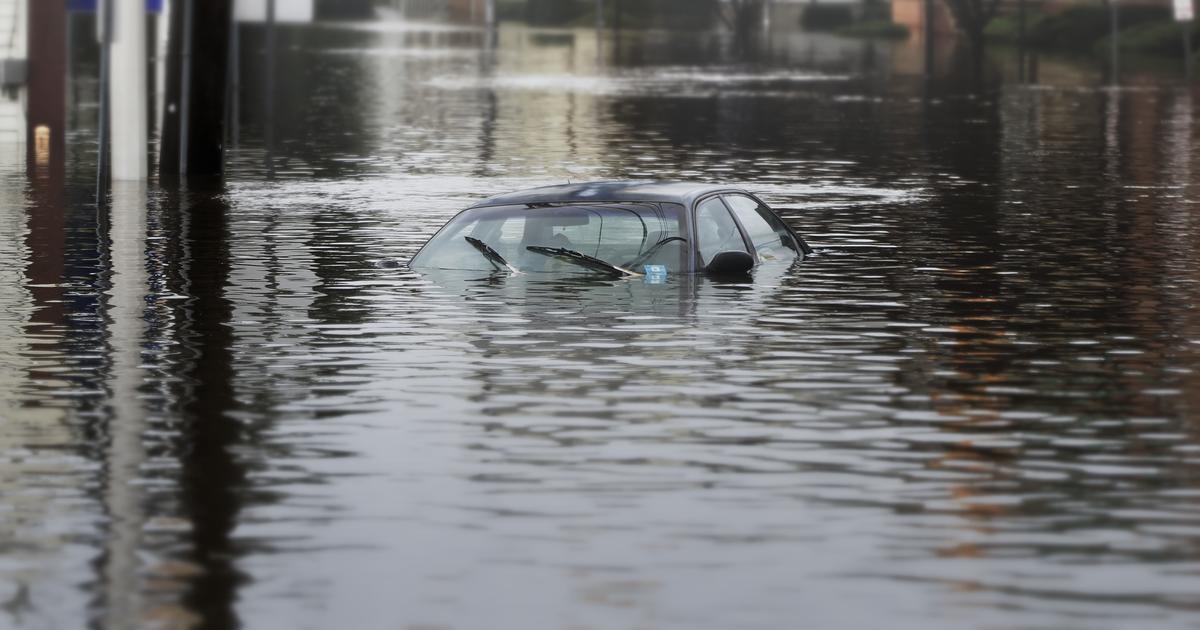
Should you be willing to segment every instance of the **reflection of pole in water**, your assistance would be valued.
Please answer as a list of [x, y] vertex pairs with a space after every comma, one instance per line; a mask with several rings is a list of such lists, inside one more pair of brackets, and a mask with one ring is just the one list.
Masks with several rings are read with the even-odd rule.
[[1184, 53], [1185, 76], [1189, 83], [1192, 78], [1193, 74], [1192, 45], [1191, 36], [1193, 25], [1193, 21], [1189, 21], [1182, 22], [1182, 33]]
[[105, 604], [105, 628], [126, 628], [138, 618], [140, 610], [139, 566], [138, 555], [144, 521], [141, 493], [137, 482], [145, 457], [142, 437], [145, 430], [145, 413], [138, 391], [144, 379], [141, 356], [144, 341], [147, 276], [145, 264], [146, 190], [143, 182], [118, 180], [113, 183], [109, 249], [111, 274], [105, 321], [108, 334], [110, 365], [108, 382], [110, 417], [108, 428], [109, 443], [106, 453], [105, 507], [110, 520], [103, 569]]
[[230, 413], [234, 407], [232, 306], [228, 289], [231, 266], [229, 251], [228, 206], [219, 190], [189, 190], [188, 206], [181, 209], [183, 253], [181, 287], [189, 297], [178, 328], [181, 346], [189, 351], [190, 358], [180, 373], [188, 387], [180, 399], [182, 441], [179, 480], [181, 509], [191, 523], [191, 561], [201, 569], [188, 577], [188, 590], [183, 599], [185, 607], [204, 618], [203, 628], [238, 628], [234, 605], [241, 580], [235, 566], [238, 553], [232, 541], [245, 490], [246, 469], [235, 453], [243, 441], [244, 425]]
[[1179, 189], [1180, 194], [1163, 206], [1170, 229], [1165, 231], [1166, 237], [1177, 252], [1187, 252], [1187, 259], [1194, 259], [1196, 248], [1195, 240], [1192, 236], [1196, 231], [1197, 221], [1188, 200], [1198, 188], [1192, 173], [1192, 158], [1194, 146], [1193, 99], [1190, 91], [1182, 90], [1174, 93], [1162, 134], [1165, 162], [1162, 172], [1166, 184]]
[[1116, 90], [1108, 90], [1105, 109], [1104, 142], [1104, 167], [1105, 181], [1113, 190], [1105, 195], [1105, 202], [1110, 217], [1115, 217], [1119, 205], [1121, 173], [1120, 154], [1120, 92]]

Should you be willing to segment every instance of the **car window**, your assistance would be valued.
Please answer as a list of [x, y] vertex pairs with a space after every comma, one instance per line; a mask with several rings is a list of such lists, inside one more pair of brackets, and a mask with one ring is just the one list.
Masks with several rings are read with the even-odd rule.
[[703, 201], [697, 208], [696, 217], [697, 247], [704, 265], [712, 260], [715, 255], [724, 251], [746, 251], [744, 243], [734, 221], [726, 207], [716, 196]]
[[510, 206], [470, 210], [455, 218], [427, 244], [411, 263], [418, 267], [470, 270], [491, 270], [496, 266], [471, 243], [473, 239], [490, 247], [508, 263], [522, 271], [537, 272], [588, 272], [573, 264], [527, 249], [532, 246], [573, 250], [619, 266], [661, 265], [671, 272], [683, 269], [687, 244], [680, 233], [682, 206], [668, 203], [614, 203], [547, 207]]
[[798, 252], [798, 248], [793, 237], [787, 228], [775, 214], [752, 198], [742, 195], [725, 195], [725, 199], [745, 229], [761, 260], [774, 260], [794, 257]]

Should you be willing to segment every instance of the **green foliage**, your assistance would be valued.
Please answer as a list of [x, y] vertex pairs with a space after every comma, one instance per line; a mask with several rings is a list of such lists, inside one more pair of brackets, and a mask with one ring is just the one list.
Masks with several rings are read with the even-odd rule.
[[[1123, 51], [1136, 54], [1167, 55], [1182, 55], [1182, 30], [1184, 26], [1173, 21], [1144, 23], [1121, 31], [1118, 35], [1118, 46]], [[1106, 49], [1110, 45], [1111, 37], [1105, 37], [1097, 42], [1096, 47]], [[1197, 23], [1193, 21], [1190, 25], [1193, 31], [1193, 42], [1198, 41], [1200, 33]]]
[[[990, 41], [1010, 43], [1018, 42], [1020, 31], [1019, 17], [1014, 14], [996, 17], [988, 23], [984, 31], [985, 38]], [[1044, 14], [1029, 12], [1026, 18], [1026, 31], [1027, 37], [1039, 27], [1040, 23], [1048, 17]]]
[[909, 30], [907, 26], [889, 21], [870, 21], [857, 23], [842, 27], [835, 30], [836, 34], [849, 37], [898, 39], [907, 39], [909, 35]]
[[[1097, 42], [1108, 35], [1110, 30], [1109, 11], [1106, 6], [1077, 6], [1039, 20], [1029, 32], [1029, 43], [1035, 47], [1047, 49], [1084, 52], [1091, 50]], [[1158, 20], [1169, 19], [1169, 11], [1163, 7], [1130, 6], [1119, 8], [1119, 27], [1123, 29]]]
[[[1027, 15], [1027, 40], [1033, 48], [1079, 53], [1107, 52], [1111, 39], [1109, 10], [1104, 6], [1078, 6], [1050, 16], [1030, 11]], [[1121, 50], [1132, 54], [1180, 56], [1182, 51], [1181, 25], [1173, 20], [1168, 9], [1161, 7], [1130, 6], [1120, 8], [1118, 42]], [[1009, 14], [993, 19], [985, 29], [985, 38], [996, 42], [1017, 43], [1019, 36], [1018, 15]], [[1193, 41], [1200, 42], [1200, 22], [1192, 21]]]
[[806, 30], [819, 31], [831, 31], [850, 26], [854, 20], [851, 7], [840, 5], [813, 4], [806, 7], [802, 15], [801, 24]]

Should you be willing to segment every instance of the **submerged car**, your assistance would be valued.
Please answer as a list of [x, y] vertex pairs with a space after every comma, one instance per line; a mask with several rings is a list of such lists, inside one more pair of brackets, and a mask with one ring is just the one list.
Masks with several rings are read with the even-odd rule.
[[582, 272], [659, 279], [678, 273], [745, 274], [762, 263], [798, 261], [813, 252], [806, 242], [757, 197], [739, 188], [683, 183], [599, 182], [545, 187], [496, 196], [475, 204], [453, 218], [423, 246], [410, 262], [411, 268], [530, 273]]

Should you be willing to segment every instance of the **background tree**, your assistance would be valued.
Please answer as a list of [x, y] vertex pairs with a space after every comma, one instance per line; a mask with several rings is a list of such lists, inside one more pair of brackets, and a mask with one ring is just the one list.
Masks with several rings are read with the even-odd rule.
[[984, 42], [984, 30], [987, 25], [995, 16], [999, 7], [999, 0], [946, 0], [959, 28], [967, 37], [973, 53], [977, 55], [982, 51]]
[[720, 11], [721, 18], [733, 33], [735, 46], [740, 53], [747, 53], [752, 50], [756, 35], [762, 23], [766, 6], [766, 0], [727, 0]]

